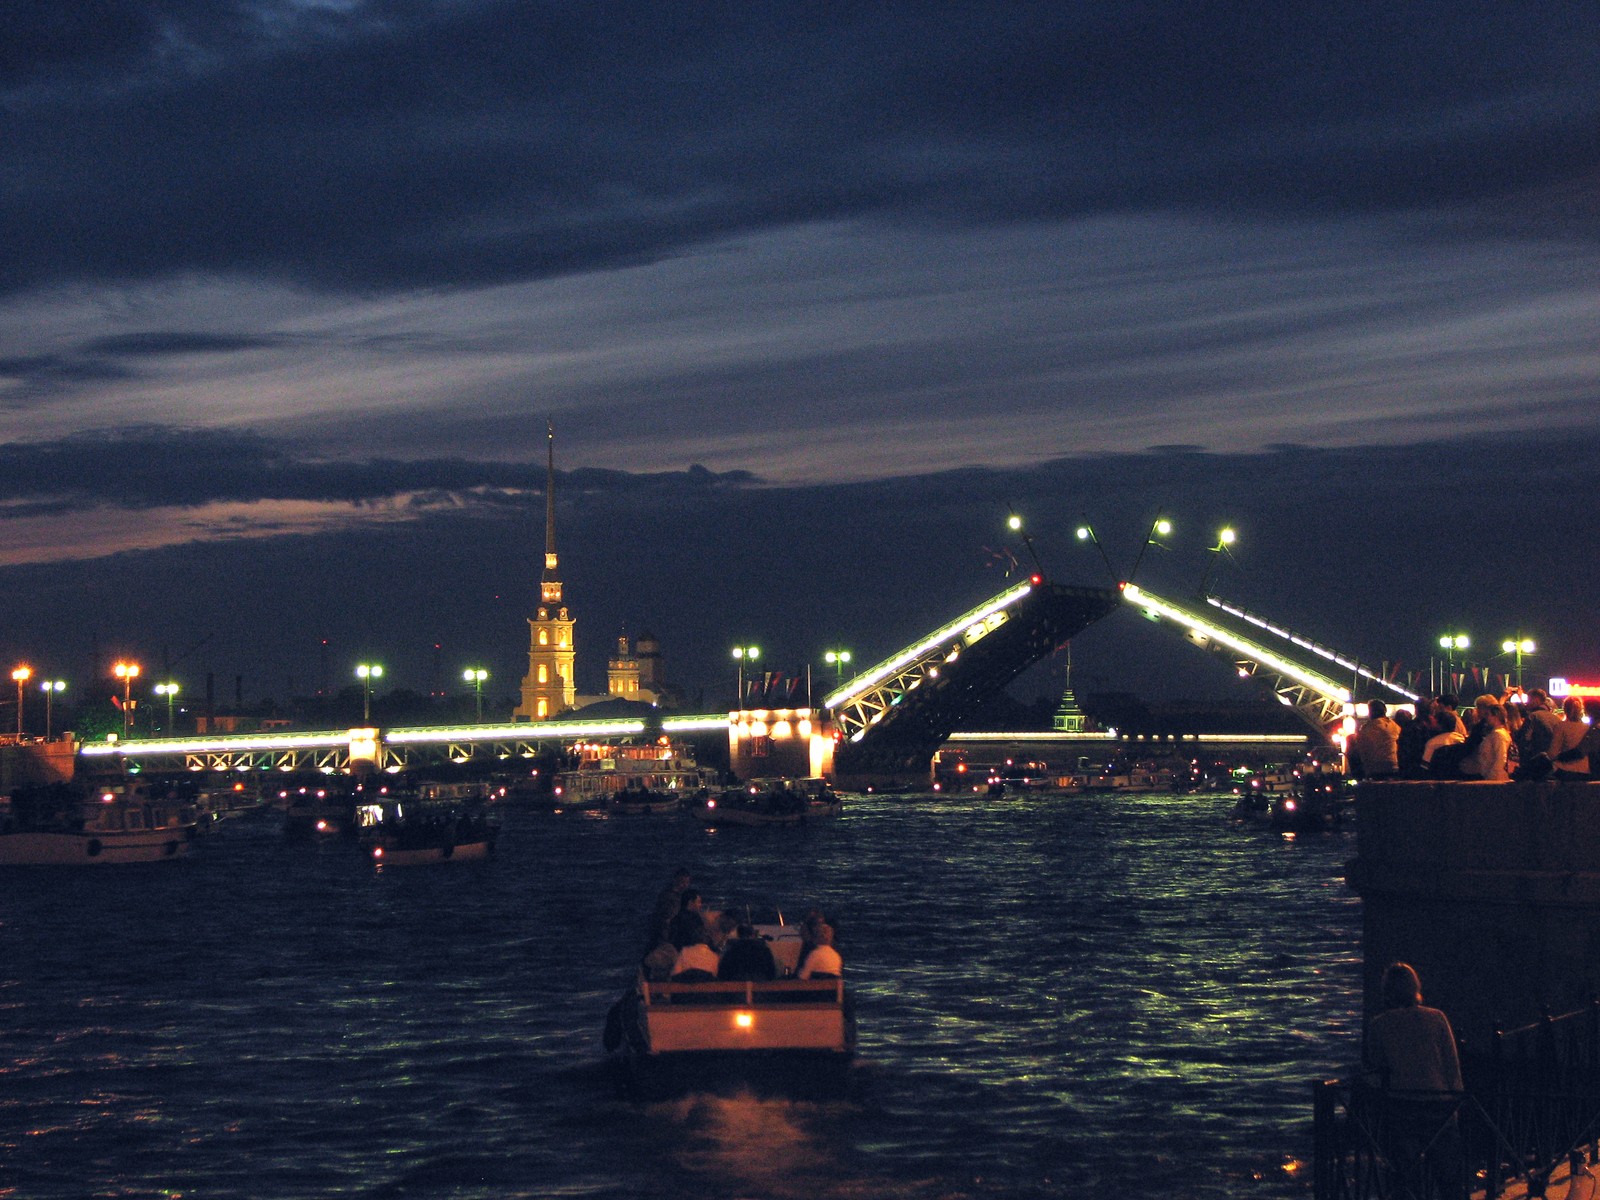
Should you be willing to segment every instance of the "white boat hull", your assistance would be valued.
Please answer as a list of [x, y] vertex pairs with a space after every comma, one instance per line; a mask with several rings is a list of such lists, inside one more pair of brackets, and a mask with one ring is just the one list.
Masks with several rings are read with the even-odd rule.
[[56, 832], [16, 832], [0, 835], [0, 865], [110, 865], [157, 862], [186, 857], [192, 848], [192, 826], [134, 831], [86, 833]]

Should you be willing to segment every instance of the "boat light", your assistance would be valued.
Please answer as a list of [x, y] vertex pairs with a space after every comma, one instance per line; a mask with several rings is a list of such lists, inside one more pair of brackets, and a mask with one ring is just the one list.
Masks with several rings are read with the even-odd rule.
[[752, 1029], [754, 1022], [754, 1014], [749, 1011], [737, 1011], [734, 1016], [735, 1025], [741, 1029]]

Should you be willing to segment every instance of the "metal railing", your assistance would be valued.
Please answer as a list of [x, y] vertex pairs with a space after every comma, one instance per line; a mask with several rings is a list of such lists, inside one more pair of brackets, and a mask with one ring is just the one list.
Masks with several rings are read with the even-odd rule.
[[1470, 1196], [1494, 1199], [1519, 1184], [1527, 1196], [1544, 1196], [1551, 1177], [1564, 1165], [1576, 1175], [1600, 1159], [1600, 1001], [1585, 1008], [1496, 1034], [1488, 1054], [1462, 1055], [1466, 1089], [1460, 1093], [1402, 1093], [1361, 1079], [1321, 1081], [1314, 1085], [1314, 1185], [1316, 1200], [1456, 1200]]

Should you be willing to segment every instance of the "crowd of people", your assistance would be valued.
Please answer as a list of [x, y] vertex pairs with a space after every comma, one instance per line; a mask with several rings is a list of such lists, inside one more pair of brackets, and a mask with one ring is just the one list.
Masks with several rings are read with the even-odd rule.
[[[713, 980], [774, 980], [788, 976], [774, 954], [768, 938], [733, 912], [708, 910], [700, 893], [692, 887], [692, 875], [686, 868], [680, 868], [658, 897], [650, 919], [642, 965], [651, 981], [698, 982]], [[801, 925], [801, 944], [792, 977], [800, 980], [841, 978], [843, 970], [842, 959], [835, 945], [835, 930], [818, 909], [809, 911]]]
[[1589, 781], [1592, 764], [1600, 767], [1600, 726], [1581, 698], [1568, 696], [1559, 708], [1542, 688], [1528, 691], [1480, 695], [1464, 713], [1454, 694], [1419, 698], [1413, 712], [1401, 708], [1392, 717], [1382, 701], [1371, 702], [1367, 719], [1348, 744], [1350, 769], [1355, 777], [1371, 779], [1470, 779], [1499, 782], [1521, 780]]

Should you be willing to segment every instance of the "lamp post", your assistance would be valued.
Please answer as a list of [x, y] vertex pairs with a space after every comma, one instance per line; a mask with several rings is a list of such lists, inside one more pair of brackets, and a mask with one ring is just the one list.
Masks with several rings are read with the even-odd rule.
[[174, 707], [175, 697], [180, 689], [177, 683], [171, 681], [156, 684], [153, 690], [157, 696], [165, 696], [168, 708], [168, 722], [167, 731], [170, 735], [174, 728]]
[[483, 720], [482, 693], [484, 683], [488, 677], [487, 670], [480, 668], [469, 668], [463, 671], [463, 680], [473, 685], [475, 690], [476, 708], [476, 721], [481, 724]]
[[357, 666], [355, 672], [358, 678], [362, 681], [363, 699], [363, 724], [370, 724], [370, 702], [372, 691], [372, 681], [382, 677], [384, 668], [380, 665], [363, 663]]
[[1135, 578], [1137, 571], [1148, 548], [1153, 545], [1166, 549], [1161, 539], [1170, 535], [1173, 530], [1172, 522], [1159, 511], [1142, 545], [1128, 578], [1130, 582]]
[[1031, 537], [1025, 530], [1022, 517], [1014, 511], [1008, 516], [1007, 525], [1012, 532], [1019, 534], [1024, 543], [1034, 567], [1035, 573], [1042, 577], [1043, 570]]
[[1515, 655], [1515, 667], [1517, 688], [1521, 692], [1523, 684], [1523, 674], [1522, 659], [1525, 653], [1530, 655], [1536, 652], [1537, 647], [1533, 640], [1520, 635], [1514, 639], [1506, 639], [1502, 644], [1502, 652]]
[[1231, 558], [1231, 547], [1237, 540], [1236, 532], [1230, 527], [1225, 527], [1219, 530], [1217, 544], [1211, 548], [1210, 559], [1199, 590], [1199, 594], [1203, 599], [1208, 593], [1208, 589], [1221, 558], [1225, 555]]
[[760, 653], [760, 646], [753, 645], [742, 645], [733, 647], [731, 654], [738, 664], [737, 673], [737, 683], [736, 708], [743, 709], [745, 697], [744, 676], [744, 666], [747, 661], [753, 664], [759, 657]]
[[119, 661], [113, 668], [114, 675], [124, 683], [124, 696], [123, 709], [125, 734], [131, 733], [133, 708], [131, 700], [131, 685], [133, 680], [139, 676], [141, 668], [137, 663]]
[[1470, 638], [1466, 633], [1442, 634], [1438, 640], [1441, 648], [1445, 651], [1446, 659], [1447, 677], [1440, 691], [1449, 691], [1454, 689], [1453, 676], [1454, 655], [1456, 651], [1464, 651], [1470, 648]]
[[65, 681], [59, 680], [43, 680], [40, 687], [46, 698], [47, 710], [46, 731], [45, 738], [48, 742], [52, 737], [53, 695], [65, 689], [66, 685]]
[[1120, 582], [1103, 546], [1091, 525], [1086, 522], [1077, 527], [1076, 536], [1079, 541], [1087, 541], [1093, 544], [1101, 559], [1113, 584]]
[[20, 745], [23, 736], [24, 694], [24, 685], [32, 676], [32, 669], [25, 665], [20, 665], [12, 671], [12, 677], [17, 686], [17, 740]]
[[848, 650], [827, 650], [824, 656], [825, 661], [836, 667], [836, 681], [841, 681], [844, 666], [852, 661], [852, 653]]

